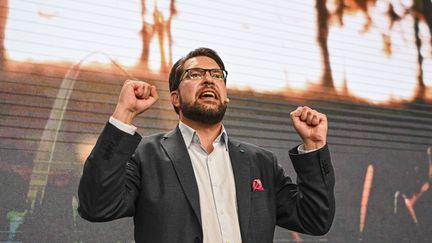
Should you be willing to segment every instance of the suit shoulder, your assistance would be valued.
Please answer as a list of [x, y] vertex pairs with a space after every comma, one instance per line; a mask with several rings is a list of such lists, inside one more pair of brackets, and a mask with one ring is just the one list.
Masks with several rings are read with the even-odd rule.
[[150, 134], [152, 135], [143, 136], [143, 140], [150, 141], [158, 141], [162, 139], [165, 135], [167, 133], [163, 132], [158, 132], [160, 133]]
[[169, 133], [163, 132], [159, 132], [154, 134], [143, 136], [139, 145], [140, 146], [145, 146], [149, 144], [153, 144], [158, 143]]

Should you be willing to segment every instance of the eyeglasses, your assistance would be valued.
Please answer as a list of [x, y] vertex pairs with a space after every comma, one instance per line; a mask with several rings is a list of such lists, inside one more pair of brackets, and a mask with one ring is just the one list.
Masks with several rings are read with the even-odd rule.
[[210, 69], [196, 68], [193, 68], [185, 70], [185, 74], [184, 76], [192, 80], [202, 80], [205, 76], [207, 71], [208, 73], [209, 71], [210, 76], [215, 80], [225, 81], [228, 74], [229, 73], [225, 70], [219, 69]]

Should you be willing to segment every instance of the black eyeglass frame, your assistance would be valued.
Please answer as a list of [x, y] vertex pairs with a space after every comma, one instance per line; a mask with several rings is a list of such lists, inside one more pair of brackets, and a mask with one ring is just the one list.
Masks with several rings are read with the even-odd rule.
[[206, 74], [208, 71], [211, 77], [212, 71], [218, 70], [216, 71], [222, 71], [222, 72], [224, 75], [224, 79], [223, 79], [225, 83], [228, 75], [228, 71], [223, 69], [213, 69], [197, 68], [189, 68], [191, 69], [186, 69], [183, 73], [181, 80], [182, 80], [187, 76], [189, 76], [190, 79], [189, 71], [192, 70], [203, 70], [204, 72], [203, 78]]

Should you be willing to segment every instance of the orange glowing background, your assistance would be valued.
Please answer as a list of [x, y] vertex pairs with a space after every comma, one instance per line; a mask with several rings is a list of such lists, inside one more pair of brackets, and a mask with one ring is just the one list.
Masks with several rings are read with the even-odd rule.
[[[328, 138], [337, 180], [335, 222], [327, 236], [313, 237], [276, 228], [274, 242], [377, 242], [423, 241], [431, 237], [432, 173], [432, 2], [428, 0], [274, 0], [270, 1], [186, 0], [55, 0], [0, 0], [0, 202], [0, 242], [60, 242], [64, 241], [83, 242], [111, 239], [117, 242], [129, 242], [133, 237], [133, 226], [129, 220], [103, 224], [91, 224], [78, 217], [76, 192], [83, 165], [114, 108], [124, 79], [140, 78], [156, 86], [161, 98], [155, 106], [135, 121], [142, 136], [173, 129], [179, 120], [170, 103], [166, 79], [171, 64], [193, 49], [203, 46], [213, 48], [221, 55], [227, 68], [230, 103], [224, 122], [230, 137], [255, 144], [275, 153], [280, 163], [295, 180], [295, 174], [286, 151], [302, 142], [290, 124], [289, 112], [299, 105], [308, 105], [326, 114], [330, 121]], [[419, 3], [428, 4], [431, 11], [422, 13]]]
[[[320, 77], [323, 67], [317, 42], [317, 14], [314, 1], [278, 1], [266, 2], [239, 0], [234, 2], [201, 0], [203, 1], [175, 1], [175, 7], [178, 13], [172, 18], [171, 31], [173, 40], [171, 57], [175, 60], [200, 45], [216, 49], [223, 58], [229, 71], [229, 88], [250, 89], [257, 91], [305, 90], [312, 85], [320, 83]], [[156, 20], [153, 14], [157, 11], [159, 18], [166, 22], [170, 14], [170, 1], [145, 1], [147, 12], [142, 17], [141, 2], [137, 0], [71, 1], [16, 0], [9, 2], [9, 15], [7, 23], [5, 45], [9, 59], [19, 61], [46, 62], [76, 62], [93, 53], [86, 61], [100, 64], [109, 63], [107, 55], [128, 68], [137, 65], [142, 47], [139, 33], [144, 21], [152, 25]], [[403, 13], [412, 5], [412, 1], [378, 1], [368, 9], [372, 24], [365, 31], [366, 17], [362, 11], [345, 11], [342, 26], [329, 18], [328, 46], [334, 86], [337, 93], [348, 90], [350, 95], [378, 103], [393, 101], [405, 101], [413, 99], [418, 84], [416, 79], [417, 65], [413, 15]], [[423, 79], [427, 89], [426, 96], [431, 99], [432, 74], [431, 37], [426, 24], [420, 21], [419, 27], [422, 43], [421, 52], [423, 56]], [[149, 69], [156, 73], [160, 70], [161, 54], [158, 50], [160, 44], [165, 46], [165, 56], [168, 49], [167, 42], [159, 43], [160, 38], [152, 38], [150, 42]], [[390, 27], [387, 11], [390, 2], [394, 11], [403, 17]], [[391, 38], [391, 53], [384, 51], [383, 34]], [[335, 6], [333, 1], [328, 1], [327, 6], [331, 15]]]

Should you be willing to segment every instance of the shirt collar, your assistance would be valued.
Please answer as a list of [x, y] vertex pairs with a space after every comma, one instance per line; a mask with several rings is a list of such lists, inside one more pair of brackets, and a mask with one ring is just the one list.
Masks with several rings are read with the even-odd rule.
[[[187, 125], [180, 121], [179, 122], [179, 128], [182, 135], [187, 148], [189, 148], [192, 143], [194, 143], [201, 144], [198, 136], [196, 130], [195, 130]], [[228, 145], [227, 140], [228, 142], [228, 136], [225, 129], [223, 125], [222, 126], [221, 132], [215, 140], [214, 143], [219, 143], [219, 142], [224, 144], [227, 150], [228, 150]]]

